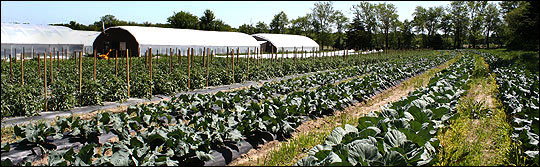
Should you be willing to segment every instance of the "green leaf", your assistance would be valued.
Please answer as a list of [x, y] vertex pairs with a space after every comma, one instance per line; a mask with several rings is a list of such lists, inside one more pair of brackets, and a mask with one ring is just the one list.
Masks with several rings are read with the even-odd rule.
[[213, 160], [214, 157], [210, 154], [200, 151], [196, 151], [196, 155], [198, 159], [204, 161], [208, 161]]
[[348, 132], [343, 129], [344, 128], [338, 127], [333, 130], [332, 131], [330, 135], [326, 137], [325, 144], [330, 145], [336, 145], [341, 143], [343, 136], [345, 136], [347, 133]]
[[403, 133], [399, 131], [394, 129], [390, 129], [384, 136], [384, 142], [387, 144], [391, 147], [398, 147], [404, 143], [407, 139], [406, 135]]
[[333, 151], [329, 150], [321, 150], [317, 152], [313, 155], [316, 157], [316, 158], [322, 161], [324, 159], [328, 156], [329, 156], [329, 154]]
[[122, 148], [122, 149], [119, 150], [113, 153], [110, 158], [110, 163], [115, 166], [129, 166], [130, 158], [129, 160], [130, 155], [129, 155], [128, 151]]
[[317, 145], [308, 151], [308, 155], [312, 155], [313, 156], [318, 152], [325, 150], [332, 150], [332, 147], [328, 145], [323, 145], [319, 144]]
[[94, 153], [94, 149], [95, 145], [93, 144], [87, 144], [81, 148], [77, 154], [77, 157], [79, 157], [81, 161], [85, 163], [86, 164], [90, 164], [91, 162], [91, 158], [93, 157]]
[[14, 133], [16, 137], [26, 138], [24, 137], [26, 137], [24, 131], [17, 125], [15, 125], [14, 128]]
[[385, 166], [407, 166], [407, 162], [404, 156], [398, 152], [394, 151], [390, 151], [384, 156], [383, 161]]
[[419, 122], [420, 123], [424, 123], [429, 121], [431, 120], [427, 117], [426, 113], [422, 112], [422, 110], [416, 106], [410, 106], [408, 110], [406, 111], [409, 112], [414, 118], [414, 120]]
[[318, 159], [316, 157], [312, 156], [308, 156], [306, 157], [305, 157], [298, 161], [295, 165], [296, 166], [316, 166]]
[[4, 159], [6, 160], [2, 160], [1, 165], [2, 166], [14, 166], [12, 162], [9, 158]]
[[334, 163], [342, 162], [342, 160], [336, 153], [332, 152], [330, 152], [327, 157], [323, 159], [322, 162], [326, 165]]
[[67, 161], [73, 162], [75, 159], [73, 156], [75, 154], [73, 148], [70, 148], [63, 156], [63, 158]]
[[356, 165], [362, 161], [375, 161], [379, 160], [382, 156], [378, 151], [377, 147], [375, 145], [366, 143], [364, 142], [351, 142], [345, 146], [345, 149], [349, 152], [349, 156], [347, 160], [353, 165]]
[[1, 145], [1, 148], [2, 152], [8, 152], [10, 150], [10, 146], [8, 142], [4, 143]]

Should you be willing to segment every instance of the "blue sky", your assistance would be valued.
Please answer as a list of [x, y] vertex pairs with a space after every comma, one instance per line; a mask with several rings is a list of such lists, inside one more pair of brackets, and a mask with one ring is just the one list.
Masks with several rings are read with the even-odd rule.
[[[134, 1], [132, 2], [126, 1], [26, 1], [22, 2], [16, 1], [1, 1], [1, 22], [27, 22], [34, 24], [67, 23], [72, 20], [87, 25], [97, 21], [102, 15], [111, 14], [121, 20], [130, 21], [134, 21], [140, 23], [147, 21], [154, 23], [166, 23], [166, 19], [175, 12], [183, 11], [187, 11], [199, 17], [202, 15], [205, 9], [211, 9], [215, 14], [217, 18], [222, 20], [233, 27], [237, 27], [245, 23], [252, 24], [262, 21], [269, 24], [275, 14], [284, 11], [291, 20], [310, 12], [316, 1], [178, 1]], [[416, 6], [430, 7], [437, 6], [446, 6], [451, 3], [448, 1], [369, 1], [374, 4], [385, 2], [396, 5], [398, 12], [399, 20], [412, 19], [412, 14]], [[354, 4], [359, 4], [360, 1], [333, 1], [334, 8], [340, 10], [351, 20], [353, 15], [351, 9]]]

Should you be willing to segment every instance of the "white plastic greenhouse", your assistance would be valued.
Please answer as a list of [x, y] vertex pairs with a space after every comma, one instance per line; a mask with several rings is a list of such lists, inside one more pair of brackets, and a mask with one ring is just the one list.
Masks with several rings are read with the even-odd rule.
[[180, 49], [181, 54], [186, 54], [188, 48], [194, 48], [195, 54], [200, 55], [204, 48], [208, 48], [216, 54], [222, 54], [226, 53], [227, 48], [236, 50], [239, 49], [240, 53], [246, 53], [248, 48], [252, 51], [259, 47], [259, 42], [249, 35], [247, 34], [236, 32], [227, 32], [209, 31], [185, 29], [166, 28], [154, 27], [126, 26], [118, 26], [114, 27], [106, 28], [105, 32], [99, 35], [94, 42], [94, 49], [99, 53], [104, 53], [111, 49], [120, 50], [130, 49], [130, 55], [144, 55], [148, 48], [152, 48], [152, 53], [169, 53], [171, 48], [177, 53], [176, 49]]
[[[100, 32], [86, 31], [76, 31], [64, 26], [51, 26], [43, 25], [21, 24], [1, 23], [1, 52], [2, 57], [7, 56], [12, 53], [15, 53], [19, 56], [24, 47], [25, 51], [25, 57], [29, 57], [33, 49], [35, 53], [41, 53], [54, 51], [60, 51], [63, 49], [67, 51], [68, 55], [75, 51], [83, 51], [83, 46], [89, 46], [90, 49], [93, 41]], [[91, 50], [87, 51], [91, 53]]]
[[305, 36], [298, 35], [284, 34], [271, 34], [262, 33], [258, 34], [254, 34], [252, 35], [256, 40], [261, 41], [268, 41], [260, 46], [267, 52], [271, 52], [271, 49], [277, 49], [279, 51], [285, 50], [291, 52], [295, 49], [300, 52], [301, 50], [310, 52], [310, 51], [319, 49], [319, 45], [313, 40]]
[[74, 35], [79, 37], [75, 38], [80, 41], [83, 45], [84, 49], [87, 53], [93, 53], [93, 43], [96, 38], [101, 32], [93, 31], [85, 31], [73, 30], [73, 33], [77, 35]]

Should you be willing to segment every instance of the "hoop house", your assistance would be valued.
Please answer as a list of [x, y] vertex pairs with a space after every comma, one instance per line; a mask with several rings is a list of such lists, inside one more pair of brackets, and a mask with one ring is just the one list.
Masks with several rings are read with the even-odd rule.
[[247, 34], [236, 32], [227, 32], [209, 31], [185, 29], [151, 27], [129, 26], [119, 26], [108, 28], [96, 38], [93, 45], [97, 53], [104, 53], [111, 49], [118, 50], [130, 49], [130, 55], [144, 55], [144, 53], [148, 48], [152, 48], [153, 54], [160, 53], [169, 53], [170, 49], [179, 49], [184, 55], [188, 48], [194, 48], [195, 54], [201, 54], [204, 47], [212, 50], [217, 54], [222, 54], [226, 53], [227, 47], [231, 49], [239, 49], [240, 53], [246, 53], [248, 48], [252, 50], [256, 49], [259, 45], [257, 41], [254, 38]]
[[271, 52], [272, 49], [281, 51], [285, 50], [286, 51], [292, 51], [296, 48], [298, 50], [302, 50], [307, 51], [311, 51], [315, 49], [318, 50], [319, 46], [315, 41], [308, 37], [299, 35], [281, 34], [271, 34], [261, 33], [251, 35], [258, 41], [268, 41], [259, 45], [267, 52]]
[[83, 47], [86, 44], [92, 44], [87, 41], [93, 41], [99, 32], [85, 31], [75, 31], [67, 27], [59, 26], [36, 25], [26, 24], [19, 24], [1, 23], [1, 52], [2, 57], [15, 52], [18, 56], [25, 47], [25, 56], [30, 56], [33, 48], [35, 53], [53, 52], [53, 50], [60, 51], [63, 49], [67, 51], [68, 55], [75, 51], [83, 51]]

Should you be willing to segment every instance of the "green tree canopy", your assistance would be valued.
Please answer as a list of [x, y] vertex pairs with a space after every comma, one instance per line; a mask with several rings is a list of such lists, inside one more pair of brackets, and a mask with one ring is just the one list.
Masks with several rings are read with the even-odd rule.
[[168, 23], [172, 25], [171, 26], [175, 28], [190, 29], [198, 29], [199, 21], [198, 17], [188, 12], [181, 11], [177, 13], [175, 11], [172, 17], [171, 15], [167, 20]]
[[282, 11], [280, 13], [276, 14], [270, 24], [270, 29], [272, 33], [279, 33], [284, 34], [287, 26], [289, 23], [289, 21], [286, 14]]

